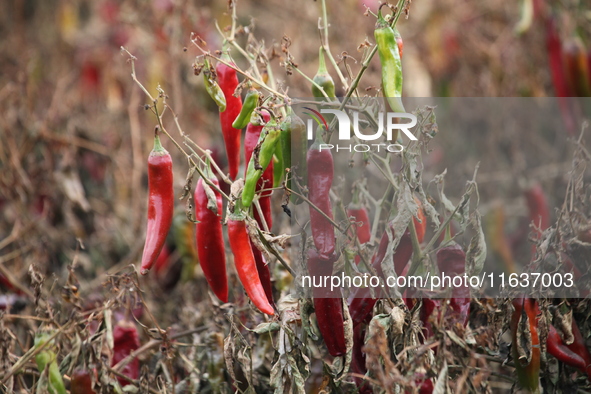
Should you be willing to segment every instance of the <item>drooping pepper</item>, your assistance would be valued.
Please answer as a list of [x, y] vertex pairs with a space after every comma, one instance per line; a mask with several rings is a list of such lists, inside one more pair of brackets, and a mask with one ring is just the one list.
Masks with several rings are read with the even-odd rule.
[[206, 90], [209, 95], [214, 101], [218, 106], [220, 112], [225, 112], [227, 104], [226, 99], [222, 90], [218, 84], [214, 76], [213, 70], [208, 59], [205, 58], [203, 74], [204, 81]]
[[[271, 119], [262, 129], [258, 142], [249, 161], [245, 179], [244, 188], [242, 194], [242, 205], [246, 208], [250, 207], [254, 198], [257, 184], [259, 180], [272, 161], [276, 146], [279, 140], [280, 132], [281, 131], [274, 119]], [[263, 186], [271, 188], [272, 182], [268, 185]], [[270, 175], [272, 178], [272, 168]]]
[[[227, 105], [226, 110], [220, 113], [220, 118], [221, 128], [225, 144], [229, 167], [229, 174], [231, 179], [236, 179], [240, 163], [241, 130], [232, 127], [232, 124], [242, 109], [242, 101], [240, 97], [235, 97], [234, 93], [239, 83], [236, 71], [224, 63], [219, 62], [216, 67], [216, 72], [219, 84], [224, 94]], [[225, 50], [223, 51], [222, 59], [230, 64], [234, 64]]]
[[[347, 350], [344, 329], [344, 324], [342, 298], [334, 296], [330, 294], [330, 289], [325, 287], [313, 287], [314, 306], [318, 327], [322, 335], [327, 348], [329, 352], [332, 356], [340, 356], [345, 354]], [[335, 258], [325, 259], [314, 249], [312, 248], [308, 250], [308, 257], [307, 264], [309, 273], [313, 277], [323, 277], [331, 275]]]
[[528, 298], [518, 298], [513, 300], [514, 311], [512, 315], [511, 323], [512, 341], [512, 352], [520, 385], [531, 393], [539, 393], [539, 379], [541, 350], [537, 324], [539, 309], [536, 300]]
[[[48, 379], [47, 391], [52, 394], [65, 394], [67, 393], [57, 361], [57, 356], [55, 352], [55, 346], [52, 340], [43, 350], [42, 350], [34, 357], [40, 374], [43, 374], [48, 367], [47, 373]], [[37, 350], [39, 348], [49, 341], [52, 334], [48, 331], [39, 331], [35, 337], [34, 345]]]
[[146, 240], [143, 253], [140, 272], [143, 276], [150, 270], [155, 263], [162, 249], [171, 226], [174, 212], [174, 195], [173, 182], [172, 159], [169, 153], [162, 146], [157, 131], [154, 138], [154, 148], [151, 152], [148, 159], [148, 186], [149, 190], [148, 211], [148, 221], [146, 235]]
[[[210, 287], [216, 296], [223, 302], [228, 302], [228, 287], [225, 262], [226, 264], [225, 245], [222, 230], [221, 216], [222, 212], [222, 199], [220, 193], [210, 188], [212, 199], [208, 198], [205, 182], [200, 178], [194, 193], [196, 225], [196, 241], [199, 260], [206, 279]], [[214, 185], [219, 185], [218, 180], [207, 166], [205, 174]]]
[[307, 156], [308, 178], [308, 198], [310, 202], [326, 215], [326, 217], [311, 206], [309, 207], [310, 217], [310, 223], [313, 240], [321, 258], [328, 260], [332, 258], [335, 252], [335, 234], [333, 225], [327, 218], [333, 219], [332, 208], [330, 198], [330, 190], [333, 182], [334, 170], [333, 159], [329, 149], [321, 149], [322, 142], [321, 128], [319, 128], [316, 140], [309, 150]]
[[257, 106], [259, 101], [260, 94], [257, 89], [251, 88], [247, 93], [242, 107], [240, 112], [232, 124], [232, 127], [236, 129], [242, 129], [247, 126], [250, 120], [252, 114], [254, 110]]
[[[140, 342], [138, 332], [135, 324], [128, 320], [122, 320], [113, 328], [113, 338], [114, 342], [112, 364], [110, 365], [114, 366], [127, 357], [134, 351], [140, 347]], [[139, 359], [135, 358], [133, 360], [123, 367], [121, 373], [131, 379], [136, 380], [139, 378], [140, 372], [140, 368]], [[116, 377], [122, 387], [130, 384], [127, 380], [121, 377]]]
[[402, 113], [406, 112], [401, 100], [403, 83], [402, 66], [400, 52], [398, 46], [395, 32], [388, 22], [383, 18], [380, 7], [374, 33], [375, 38], [381, 65], [382, 81], [382, 88], [383, 94], [388, 102], [391, 109], [395, 112]]
[[[250, 164], [252, 154], [258, 143], [264, 125], [259, 125], [254, 116], [247, 127], [244, 142], [244, 149], [245, 161]], [[271, 200], [270, 202], [271, 192], [263, 192], [259, 199], [259, 203], [268, 227], [272, 228]], [[256, 184], [255, 192], [259, 192], [263, 189], [268, 188], [272, 185], [274, 176], [273, 171], [273, 163], [271, 161]], [[254, 216], [262, 229], [264, 229], [261, 219], [260, 221], [258, 210], [254, 209]], [[265, 112], [263, 115], [263, 122], [268, 123], [270, 119], [269, 114]], [[248, 175], [248, 168], [245, 168], [245, 179]]]
[[[251, 242], [251, 246], [255, 260], [258, 273], [266, 295], [270, 304], [274, 305], [272, 294], [272, 287], [270, 270], [260, 250]], [[250, 162], [250, 159], [259, 139], [263, 126], [258, 124], [253, 117], [247, 127], [244, 143], [245, 158], [246, 162]], [[272, 227], [271, 198], [271, 193], [261, 193], [259, 200], [259, 204], [265, 221], [269, 229]], [[273, 183], [273, 165], [271, 162], [257, 183], [256, 188], [256, 193]], [[255, 208], [253, 216], [257, 222], [260, 228], [264, 230], [263, 222], [258, 210]], [[269, 114], [263, 112], [263, 122], [268, 122], [270, 118]]]
[[[287, 107], [287, 117], [281, 124], [281, 144], [284, 167], [290, 169], [286, 185], [288, 189], [292, 190], [296, 193], [301, 194], [300, 185], [305, 185], [307, 181], [307, 165], [306, 158], [308, 149], [306, 128], [305, 124], [301, 118], [291, 110], [291, 107]], [[290, 201], [295, 204], [300, 204], [303, 200], [299, 198], [295, 194], [291, 194]], [[296, 177], [296, 181], [292, 180]]]
[[269, 315], [273, 315], [274, 311], [268, 300], [257, 270], [256, 264], [247, 229], [244, 215], [237, 206], [235, 210], [228, 218], [228, 234], [230, 242], [230, 246], [234, 256], [234, 261], [239, 278], [247, 294], [253, 303], [260, 311]]
[[577, 368], [585, 373], [586, 367], [586, 363], [584, 359], [564, 344], [560, 335], [552, 325], [549, 325], [548, 336], [547, 335], [546, 346], [547, 352], [554, 356], [558, 360], [570, 366]]
[[324, 52], [324, 48], [321, 46], [319, 50], [319, 67], [317, 72], [313, 79], [313, 81], [323, 89], [325, 94], [315, 85], [312, 85], [312, 92], [314, 97], [319, 98], [335, 98], [335, 84], [326, 67]]

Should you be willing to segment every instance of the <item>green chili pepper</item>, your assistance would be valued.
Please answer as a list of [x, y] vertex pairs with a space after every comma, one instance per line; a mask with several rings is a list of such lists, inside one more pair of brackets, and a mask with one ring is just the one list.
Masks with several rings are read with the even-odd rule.
[[213, 69], [210, 64], [208, 59], [206, 57], [203, 73], [206, 90], [210, 96], [218, 106], [220, 112], [224, 112], [226, 108], [226, 101], [225, 96], [221, 88], [218, 84], [214, 77]]
[[246, 209], [250, 207], [254, 198], [257, 183], [264, 171], [269, 165], [275, 152], [275, 148], [279, 140], [281, 130], [273, 117], [264, 127], [249, 162], [245, 179], [245, 183], [242, 195], [242, 204]]
[[[297, 114], [293, 113], [290, 107], [287, 107], [287, 117], [281, 124], [281, 146], [283, 154], [283, 164], [285, 168], [290, 168], [289, 176], [287, 179], [287, 188], [301, 195], [301, 191], [298, 185], [306, 184], [307, 174], [307, 169], [306, 158], [308, 145], [307, 144], [307, 136], [305, 123]], [[294, 194], [290, 196], [292, 203], [299, 204], [303, 201]], [[292, 182], [293, 177], [297, 177], [297, 182]]]
[[383, 17], [380, 9], [378, 12], [378, 18], [374, 33], [382, 70], [382, 88], [383, 94], [391, 108], [395, 112], [406, 112], [401, 100], [403, 80], [401, 59], [395, 31]]
[[322, 87], [326, 96], [323, 93], [316, 85], [312, 85], [312, 92], [314, 97], [319, 98], [335, 98], [335, 84], [326, 67], [323, 47], [320, 47], [319, 52], [319, 67], [316, 75], [314, 76], [313, 81], [318, 85]]
[[275, 147], [275, 151], [273, 159], [274, 167], [273, 166], [274, 174], [273, 187], [278, 187], [281, 183], [283, 176], [285, 172], [285, 165], [281, 143], [277, 143]]
[[[35, 356], [35, 358], [38, 368], [40, 374], [43, 374], [46, 368], [48, 368], [48, 381], [49, 383], [47, 388], [50, 394], [67, 394], [67, 392], [57, 362], [57, 357], [53, 349], [55, 345], [51, 342], [41, 351]], [[34, 345], [36, 349], [42, 346], [47, 342], [51, 335], [49, 332], [38, 332], [35, 338]]]
[[232, 127], [236, 129], [242, 129], [248, 125], [251, 115], [254, 110], [257, 107], [259, 100], [260, 93], [255, 89], [250, 89], [247, 94], [244, 100], [242, 108], [240, 112], [232, 124]]

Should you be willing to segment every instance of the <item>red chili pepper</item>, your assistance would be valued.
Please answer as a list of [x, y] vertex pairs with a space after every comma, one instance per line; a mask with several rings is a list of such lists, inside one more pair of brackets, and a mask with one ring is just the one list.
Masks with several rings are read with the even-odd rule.
[[[330, 189], [333, 181], [334, 171], [333, 159], [329, 149], [320, 150], [322, 142], [321, 134], [319, 131], [317, 139], [310, 148], [307, 155], [308, 179], [308, 197], [311, 203], [314, 205], [329, 218], [333, 219], [330, 197]], [[331, 222], [324, 216], [311, 206], [309, 207], [310, 217], [310, 222], [313, 240], [321, 258], [325, 260], [329, 260], [333, 258], [335, 251], [335, 237], [334, 228]]]
[[[229, 167], [230, 179], [236, 179], [240, 163], [240, 158], [241, 130], [233, 128], [232, 124], [242, 109], [242, 101], [240, 96], [235, 97], [234, 93], [239, 83], [236, 71], [224, 63], [219, 62], [216, 67], [217, 81], [224, 94], [226, 101], [226, 110], [220, 113], [220, 118], [221, 128], [225, 144]], [[222, 56], [223, 60], [233, 65], [234, 64], [225, 51]]]
[[584, 361], [584, 368], [580, 370], [588, 376], [591, 382], [591, 355], [586, 345], [586, 342], [581, 333], [576, 322], [572, 319], [572, 331], [574, 338], [574, 342], [567, 346], [567, 347], [581, 357]]
[[564, 67], [562, 59], [562, 45], [560, 37], [556, 28], [556, 24], [553, 18], [549, 17], [546, 21], [546, 43], [549, 60], [552, 79], [561, 114], [567, 131], [571, 135], [575, 135], [576, 127], [573, 111], [569, 103], [567, 98], [573, 96], [570, 90], [566, 79]]
[[169, 153], [162, 147], [159, 136], [156, 134], [154, 138], [154, 148], [150, 154], [148, 160], [148, 184], [149, 190], [148, 213], [148, 220], [146, 236], [146, 240], [143, 253], [140, 272], [143, 276], [150, 270], [155, 263], [163, 247], [172, 223], [174, 211], [174, 195], [173, 182], [172, 159]]
[[583, 358], [564, 344], [559, 334], [554, 327], [550, 324], [546, 344], [547, 351], [558, 360], [568, 365], [577, 368], [585, 373], [587, 364]]
[[[318, 327], [322, 335], [327, 348], [329, 352], [332, 356], [340, 356], [345, 354], [347, 350], [344, 329], [344, 324], [342, 298], [330, 294], [330, 289], [321, 287], [313, 287], [314, 306]], [[332, 275], [333, 264], [337, 257], [326, 260], [315, 249], [309, 249], [307, 265], [309, 273], [313, 277], [323, 277]]]
[[[356, 230], [357, 238], [360, 244], [364, 244], [370, 241], [371, 237], [371, 232], [369, 216], [366, 208], [358, 204], [350, 204], [347, 210], [347, 214], [349, 218], [353, 222]], [[359, 255], [355, 257], [355, 263], [358, 265], [361, 259]]]
[[244, 289], [255, 306], [264, 313], [272, 316], [274, 313], [273, 309], [267, 298], [256, 267], [256, 263], [248, 234], [244, 217], [235, 212], [228, 219], [228, 232], [231, 249], [234, 255], [234, 260], [237, 272]]
[[78, 368], [73, 371], [71, 377], [70, 390], [70, 394], [93, 394], [97, 393], [92, 389], [92, 378], [90, 372], [86, 369], [82, 368]]
[[[353, 330], [353, 344], [351, 364], [351, 372], [361, 375], [365, 375], [367, 371], [366, 364], [366, 355], [362, 350], [364, 343], [365, 332], [366, 332], [365, 326], [361, 325], [356, 325]], [[373, 390], [369, 384], [363, 379], [359, 377], [354, 377], [354, 381], [360, 394], [372, 394]]]
[[[114, 328], [113, 333], [114, 345], [113, 352], [112, 366], [114, 366], [140, 347], [139, 337], [136, 326], [129, 321], [124, 320], [119, 322]], [[140, 366], [138, 358], [135, 358], [123, 368], [121, 372], [124, 375], [134, 380], [138, 380], [140, 373]], [[123, 378], [119, 377], [117, 378], [122, 387], [130, 383]]]
[[[512, 351], [519, 382], [522, 387], [533, 393], [539, 393], [539, 380], [540, 360], [541, 352], [538, 331], [538, 320], [539, 308], [536, 300], [528, 298], [519, 298], [513, 300], [514, 311], [512, 315], [511, 323], [512, 339]], [[518, 332], [522, 332], [522, 336], [527, 334], [522, 331], [528, 331], [531, 336], [531, 342], [528, 346], [531, 353], [531, 358], [527, 364], [523, 362], [528, 360], [521, 360], [518, 350]], [[522, 323], [526, 317], [528, 320], [528, 326], [523, 328]]]
[[[206, 193], [203, 179], [200, 178], [194, 193], [195, 209], [196, 219], [198, 222], [196, 226], [196, 241], [198, 254], [200, 263], [207, 281], [214, 294], [223, 302], [228, 302], [228, 287], [225, 262], [226, 264], [225, 245], [223, 237], [221, 220], [222, 206], [222, 199], [220, 193], [212, 189], [215, 196], [216, 212], [208, 208], [209, 201]], [[217, 179], [208, 168], [206, 176], [215, 186], [219, 185]]]

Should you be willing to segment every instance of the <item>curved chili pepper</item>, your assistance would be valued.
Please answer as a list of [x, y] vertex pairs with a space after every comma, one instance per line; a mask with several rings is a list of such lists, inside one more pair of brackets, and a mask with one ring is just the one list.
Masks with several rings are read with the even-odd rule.
[[[353, 343], [351, 365], [351, 372], [361, 375], [365, 375], [367, 373], [366, 362], [366, 355], [363, 351], [364, 339], [366, 330], [364, 325], [356, 325], [353, 330]], [[373, 390], [369, 384], [369, 383], [360, 377], [356, 376], [353, 378], [360, 394], [372, 394]]]
[[577, 324], [573, 318], [572, 323], [572, 331], [574, 339], [573, 343], [567, 346], [570, 350], [574, 352], [582, 358], [584, 362], [584, 367], [580, 370], [587, 375], [591, 382], [591, 354], [587, 348], [585, 340], [580, 331]]
[[[327, 348], [329, 352], [332, 356], [340, 356], [345, 354], [347, 350], [344, 329], [344, 324], [342, 299], [339, 297], [331, 297], [330, 288], [317, 287], [313, 287], [314, 306], [318, 327], [322, 335]], [[309, 273], [312, 277], [316, 276], [323, 277], [332, 275], [333, 264], [337, 257], [332, 257], [327, 260], [314, 249], [309, 249], [307, 265]]]
[[[216, 201], [211, 201], [207, 195], [203, 179], [200, 178], [194, 193], [196, 223], [196, 241], [199, 260], [206, 279], [210, 287], [216, 296], [223, 302], [228, 302], [228, 287], [225, 262], [226, 264], [225, 245], [223, 237], [221, 220], [222, 206], [222, 198], [219, 192], [211, 189]], [[219, 184], [214, 174], [210, 171], [208, 166], [206, 175], [213, 184], [218, 186]], [[215, 202], [215, 206], [210, 205]]]
[[[228, 160], [230, 179], [236, 179], [240, 163], [241, 130], [232, 127], [232, 124], [241, 111], [242, 105], [242, 101], [240, 97], [235, 97], [234, 93], [239, 83], [236, 71], [224, 63], [219, 62], [216, 67], [216, 72], [219, 84], [224, 94], [227, 105], [227, 109], [220, 113], [220, 122]], [[230, 64], [234, 64], [225, 50], [221, 58]]]
[[273, 309], [267, 298], [257, 270], [254, 256], [246, 226], [245, 217], [240, 213], [234, 212], [229, 216], [227, 225], [231, 249], [234, 255], [234, 261], [239, 278], [247, 294], [253, 303], [260, 311], [269, 315], [274, 315]]
[[[274, 120], [270, 120], [263, 128], [260, 134], [258, 142], [249, 161], [246, 173], [244, 187], [242, 193], [242, 205], [246, 208], [250, 208], [256, 192], [256, 188], [259, 181], [265, 170], [272, 165], [273, 155], [275, 151], [275, 147], [279, 140], [280, 130], [277, 124]], [[264, 187], [272, 187], [272, 183], [273, 171], [271, 167], [269, 175], [271, 180], [270, 184], [265, 184]]]
[[[520, 385], [532, 393], [539, 393], [539, 377], [541, 352], [538, 331], [538, 314], [539, 310], [536, 300], [528, 298], [519, 298], [513, 300], [514, 311], [512, 315], [511, 323], [512, 341], [512, 352]], [[528, 340], [526, 345], [531, 353], [529, 362], [524, 363], [520, 357], [518, 347], [518, 333], [520, 333], [519, 337], [531, 337], [531, 341]], [[527, 326], [524, 324], [527, 318]]]
[[[55, 352], [55, 345], [52, 340], [48, 345], [35, 356], [35, 360], [40, 374], [43, 374], [47, 368], [48, 383], [47, 390], [52, 394], [67, 394], [62, 375], [57, 362], [57, 356]], [[49, 341], [52, 333], [45, 331], [36, 333], [34, 344], [35, 349], [39, 348]]]
[[[287, 179], [286, 187], [298, 194], [303, 194], [299, 186], [307, 183], [307, 168], [306, 157], [308, 148], [306, 127], [302, 119], [293, 112], [292, 113], [291, 107], [287, 107], [287, 117], [281, 124], [281, 143], [284, 167], [290, 169], [289, 176]], [[304, 201], [295, 194], [291, 194], [290, 198], [291, 202], [297, 205]], [[297, 182], [292, 182], [293, 177], [297, 177]]]
[[[330, 189], [333, 181], [334, 171], [333, 159], [329, 150], [320, 148], [322, 143], [321, 133], [319, 129], [316, 140], [309, 150], [307, 156], [308, 178], [308, 200], [329, 218], [333, 219], [330, 197]], [[309, 206], [311, 231], [314, 243], [322, 259], [329, 260], [334, 256], [335, 250], [335, 234], [333, 225], [328, 219], [311, 206]]]
[[140, 272], [143, 276], [150, 270], [155, 263], [162, 249], [171, 226], [174, 212], [174, 195], [173, 182], [172, 159], [169, 153], [162, 147], [159, 136], [156, 134], [154, 138], [154, 148], [150, 154], [148, 160], [148, 186], [149, 190], [148, 211], [148, 220], [146, 236], [146, 240], [143, 253]]
[[236, 129], [242, 129], [248, 125], [252, 114], [254, 110], [257, 106], [259, 101], [260, 93], [255, 89], [251, 88], [247, 93], [242, 107], [240, 112], [232, 124], [232, 127]]
[[319, 98], [335, 98], [335, 84], [326, 67], [324, 52], [324, 48], [320, 46], [319, 53], [319, 67], [317, 72], [313, 79], [313, 81], [323, 89], [326, 96], [323, 93], [316, 85], [312, 85], [312, 92], [314, 97]]
[[214, 72], [207, 58], [205, 58], [205, 64], [203, 72], [204, 81], [206, 90], [209, 95], [214, 101], [218, 106], [220, 112], [225, 112], [227, 104], [226, 99], [222, 90], [216, 81]]
[[89, 371], [83, 368], [78, 368], [73, 371], [71, 377], [70, 390], [70, 394], [96, 394], [92, 387], [92, 379], [91, 375]]
[[381, 65], [382, 81], [382, 91], [393, 112], [406, 112], [401, 102], [403, 81], [401, 57], [398, 46], [395, 32], [388, 22], [383, 18], [380, 7], [374, 33], [375, 38]]
[[549, 324], [548, 338], [547, 336], [546, 345], [547, 351], [558, 360], [568, 365], [576, 368], [586, 373], [586, 367], [587, 365], [584, 359], [564, 344], [559, 334], [553, 326]]
[[[131, 321], [123, 320], [116, 325], [113, 330], [113, 338], [114, 342], [112, 364], [110, 365], [114, 366], [124, 359], [140, 347], [140, 342], [138, 332], [136, 327]], [[139, 359], [136, 357], [122, 369], [121, 373], [131, 379], [136, 380], [139, 378], [140, 372], [140, 368]], [[116, 377], [122, 387], [130, 384], [127, 380], [121, 377]]]

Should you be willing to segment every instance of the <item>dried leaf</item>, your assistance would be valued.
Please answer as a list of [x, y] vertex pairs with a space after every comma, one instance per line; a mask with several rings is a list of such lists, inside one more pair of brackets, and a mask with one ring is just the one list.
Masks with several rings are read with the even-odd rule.
[[482, 229], [481, 218], [480, 214], [476, 211], [474, 212], [473, 227], [476, 233], [472, 238], [466, 254], [466, 273], [471, 276], [481, 274], [487, 254], [487, 248], [484, 233]]

